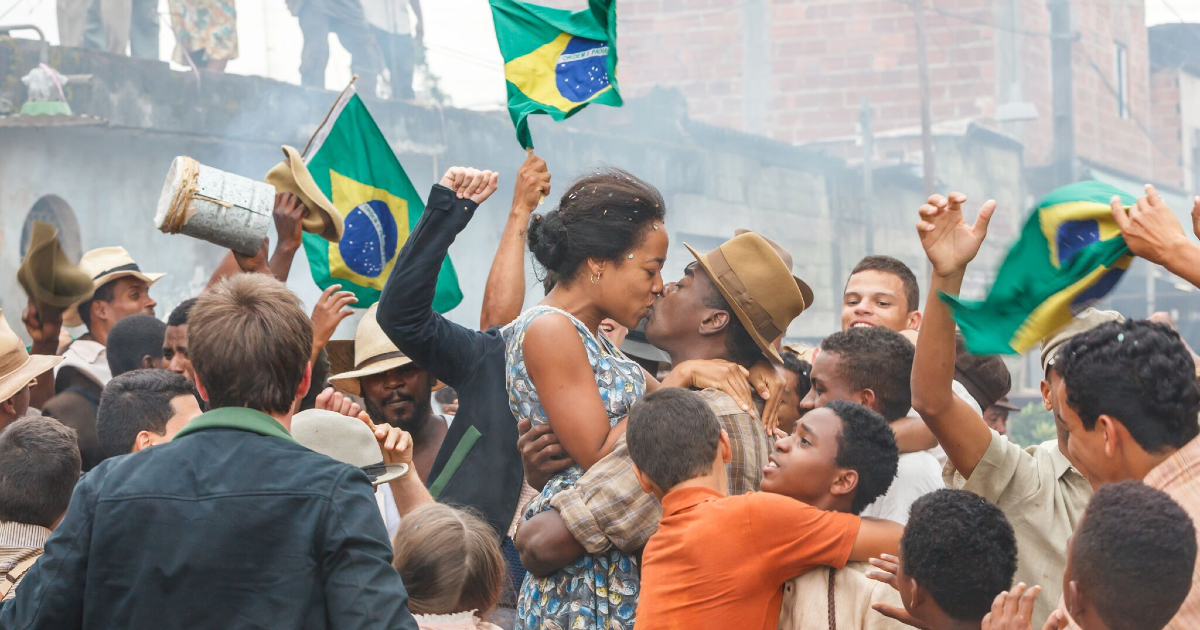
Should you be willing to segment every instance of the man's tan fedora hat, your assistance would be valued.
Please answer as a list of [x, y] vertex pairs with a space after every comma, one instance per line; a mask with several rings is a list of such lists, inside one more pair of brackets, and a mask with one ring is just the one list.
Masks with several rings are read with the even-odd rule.
[[768, 241], [758, 233], [748, 232], [730, 239], [714, 250], [703, 256], [685, 242], [684, 245], [707, 273], [762, 351], [777, 364], [783, 360], [772, 344], [774, 340], [784, 333], [791, 322], [807, 308], [805, 298], [791, 271]]
[[[94, 249], [83, 255], [78, 266], [80, 270], [93, 279], [93, 288], [97, 289], [111, 281], [125, 277], [134, 277], [152, 285], [164, 276], [164, 273], [143, 273], [138, 265], [124, 248], [119, 246]], [[64, 315], [64, 325], [68, 327], [82, 326], [83, 322], [78, 313], [79, 301], [68, 309]]]
[[271, 169], [265, 178], [266, 183], [274, 185], [278, 192], [296, 194], [308, 209], [302, 220], [303, 230], [320, 236], [332, 242], [339, 242], [343, 233], [343, 218], [334, 205], [319, 188], [299, 153], [294, 147], [284, 145], [282, 149], [284, 154], [284, 160]]
[[379, 374], [414, 363], [412, 359], [403, 354], [391, 341], [382, 330], [376, 319], [377, 305], [373, 305], [364, 315], [358, 325], [354, 341], [354, 359], [353, 370], [334, 375], [329, 378], [330, 383], [340, 389], [354, 395], [361, 395], [360, 378], [371, 375]]
[[72, 263], [63, 250], [59, 242], [57, 229], [50, 223], [35, 221], [33, 227], [29, 247], [17, 273], [19, 282], [27, 294], [35, 303], [61, 309], [65, 309], [91, 297], [94, 291], [93, 279]]
[[[790, 253], [784, 248], [776, 242], [769, 238], [760, 234], [763, 239], [767, 241], [781, 258], [786, 266], [789, 270], [793, 270], [793, 259]], [[814, 301], [814, 293], [810, 286], [799, 277], [793, 273], [793, 276], [804, 298], [805, 309], [811, 308]], [[735, 231], [735, 237], [748, 233], [753, 233], [753, 231], [745, 228], [737, 228]]]
[[371, 429], [361, 420], [325, 410], [311, 409], [293, 415], [290, 431], [293, 438], [304, 447], [360, 469], [366, 473], [374, 485], [382, 484], [402, 476], [408, 472], [410, 465], [402, 463], [385, 464], [377, 439]]
[[30, 355], [21, 341], [12, 330], [0, 310], [0, 401], [7, 401], [40, 375], [52, 369], [65, 359], [61, 356], [39, 355]]

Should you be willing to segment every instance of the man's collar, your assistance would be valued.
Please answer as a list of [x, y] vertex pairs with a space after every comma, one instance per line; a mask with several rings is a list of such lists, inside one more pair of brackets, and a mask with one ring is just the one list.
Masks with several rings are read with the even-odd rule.
[[0, 546], [5, 547], [30, 548], [42, 548], [52, 532], [47, 528], [37, 525], [22, 523], [0, 521]]
[[719, 499], [725, 496], [713, 488], [702, 486], [692, 486], [670, 491], [662, 498], [663, 516], [665, 517], [694, 507], [707, 501]]
[[246, 408], [232, 407], [226, 407], [213, 410], [203, 414], [190, 421], [185, 427], [176, 434], [175, 440], [188, 434], [208, 429], [220, 428], [240, 430], [283, 439], [290, 442], [297, 443], [285, 427], [272, 417], [260, 411]]
[[1045, 449], [1049, 453], [1053, 467], [1053, 471], [1056, 479], [1060, 479], [1066, 474], [1071, 471], [1075, 471], [1075, 474], [1083, 476], [1075, 470], [1070, 462], [1060, 449], [1057, 440], [1050, 440], [1039, 445], [1039, 448]]

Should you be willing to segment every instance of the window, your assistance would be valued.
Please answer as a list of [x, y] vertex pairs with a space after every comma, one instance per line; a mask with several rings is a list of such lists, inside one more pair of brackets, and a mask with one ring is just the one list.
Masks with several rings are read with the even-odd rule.
[[1129, 95], [1128, 58], [1128, 50], [1125, 45], [1118, 43], [1115, 46], [1115, 87], [1117, 94], [1117, 113], [1122, 120], [1130, 118]]

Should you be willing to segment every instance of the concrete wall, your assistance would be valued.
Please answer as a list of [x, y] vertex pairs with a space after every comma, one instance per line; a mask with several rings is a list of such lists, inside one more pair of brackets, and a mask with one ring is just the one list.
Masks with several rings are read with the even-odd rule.
[[[170, 274], [154, 289], [161, 317], [183, 299], [198, 293], [223, 253], [215, 247], [183, 236], [162, 235], [152, 225], [153, 212], [171, 158], [187, 154], [210, 166], [257, 179], [280, 159], [280, 144], [302, 146], [336, 95], [251, 77], [206, 75], [198, 87], [192, 75], [172, 72], [162, 63], [52, 48], [50, 64], [67, 74], [93, 74], [93, 81], [66, 87], [74, 112], [99, 117], [104, 123], [82, 127], [0, 128], [0, 224], [3, 228], [0, 276], [11, 278], [20, 260], [20, 232], [31, 206], [44, 195], [57, 195], [71, 204], [78, 221], [83, 249], [120, 244], [128, 248], [144, 268]], [[561, 194], [571, 178], [603, 162], [623, 167], [659, 186], [669, 204], [668, 229], [673, 239], [668, 274], [687, 263], [680, 234], [698, 235], [720, 242], [740, 226], [764, 231], [794, 252], [797, 273], [810, 281], [819, 297], [816, 308], [793, 325], [790, 335], [812, 337], [833, 331], [840, 289], [831, 286], [829, 176], [845, 171], [840, 161], [810, 151], [687, 121], [675, 95], [657, 93], [619, 109], [594, 107], [563, 124], [534, 120], [533, 136], [554, 174], [555, 194]], [[476, 326], [486, 276], [507, 215], [514, 176], [524, 157], [507, 116], [422, 108], [410, 104], [369, 100], [368, 105], [419, 191], [426, 191], [449, 165], [466, 164], [500, 170], [502, 189], [479, 213], [451, 251], [466, 299], [450, 316], [463, 324]], [[33, 47], [0, 40], [0, 94], [18, 104], [25, 99], [18, 78], [37, 62]], [[26, 300], [16, 282], [0, 283], [0, 305], [14, 324]], [[298, 254], [291, 283], [310, 304], [316, 296], [303, 254]], [[528, 304], [535, 302], [542, 289], [530, 279]]]

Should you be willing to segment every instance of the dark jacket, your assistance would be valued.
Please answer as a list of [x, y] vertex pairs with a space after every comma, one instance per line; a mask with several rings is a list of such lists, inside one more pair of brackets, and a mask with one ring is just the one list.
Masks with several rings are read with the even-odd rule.
[[482, 332], [456, 325], [432, 309], [438, 272], [453, 240], [469, 222], [477, 206], [469, 200], [459, 200], [451, 190], [436, 184], [430, 193], [426, 209], [404, 245], [380, 298], [377, 319], [390, 340], [413, 361], [458, 392], [459, 408], [433, 466], [429, 482], [431, 493], [441, 501], [470, 506], [482, 512], [501, 537], [506, 533], [515, 512], [523, 478], [515, 419], [509, 408], [505, 379], [505, 343], [497, 326]]
[[45, 402], [41, 410], [43, 416], [54, 418], [76, 431], [82, 459], [82, 471], [87, 472], [105, 458], [98, 438], [96, 416], [102, 389], [100, 385], [71, 368], [63, 368], [56, 383], [57, 393]]
[[64, 520], [47, 541], [44, 555], [25, 577], [15, 599], [0, 606], [0, 627], [5, 630], [146, 629], [417, 629], [401, 579], [390, 563], [392, 554], [368, 477], [360, 470], [299, 446], [279, 423], [258, 411], [225, 407], [195, 418], [172, 442], [129, 455], [107, 459], [79, 481]]

